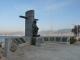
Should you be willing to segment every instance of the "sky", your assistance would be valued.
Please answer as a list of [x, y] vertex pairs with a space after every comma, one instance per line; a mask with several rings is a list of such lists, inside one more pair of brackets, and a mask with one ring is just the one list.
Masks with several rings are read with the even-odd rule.
[[21, 15], [25, 16], [25, 12], [29, 10], [35, 10], [35, 18], [40, 20], [37, 22], [37, 26], [39, 27], [39, 31], [46, 30], [51, 30], [51, 26], [52, 26], [52, 30], [66, 29], [70, 29], [74, 27], [73, 26], [76, 24], [80, 24], [80, 0], [0, 0], [0, 32], [12, 32], [25, 31], [25, 20], [18, 17]]

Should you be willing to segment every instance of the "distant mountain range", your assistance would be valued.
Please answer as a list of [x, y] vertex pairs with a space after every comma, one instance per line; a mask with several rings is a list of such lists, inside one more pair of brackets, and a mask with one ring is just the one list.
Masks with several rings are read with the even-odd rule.
[[39, 31], [39, 34], [43, 35], [44, 33], [44, 35], [55, 34], [72, 34], [71, 29], [61, 29], [56, 31], [52, 30], [53, 31], [49, 30], [45, 31], [46, 30], [42, 31]]
[[[40, 36], [41, 35], [45, 34], [43, 35], [55, 34], [72, 34], [71, 29], [61, 29], [56, 31], [52, 30], [53, 31], [49, 30], [39, 31]], [[23, 31], [19, 31], [21, 32], [10, 32], [4, 33], [0, 33], [1, 36], [1, 34], [8, 35], [25, 35], [25, 32]]]

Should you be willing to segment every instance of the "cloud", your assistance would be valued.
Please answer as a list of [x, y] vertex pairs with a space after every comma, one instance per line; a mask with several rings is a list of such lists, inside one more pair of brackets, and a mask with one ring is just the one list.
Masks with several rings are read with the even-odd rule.
[[59, 2], [61, 3], [52, 4], [47, 6], [46, 9], [47, 10], [57, 10], [55, 9], [59, 10], [58, 9], [66, 6], [70, 4], [72, 2]]

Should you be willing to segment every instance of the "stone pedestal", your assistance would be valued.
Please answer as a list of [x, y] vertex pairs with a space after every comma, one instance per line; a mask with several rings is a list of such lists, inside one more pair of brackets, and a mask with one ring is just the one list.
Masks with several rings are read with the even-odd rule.
[[41, 37], [32, 37], [31, 41], [31, 45], [39, 46], [44, 45], [45, 45], [44, 42], [43, 38]]
[[20, 49], [22, 48], [19, 48], [17, 44], [14, 42], [12, 42], [14, 41], [10, 38], [7, 39], [6, 37], [5, 42], [4, 54], [6, 58], [11, 58], [24, 54], [24, 52]]
[[36, 37], [33, 37], [31, 40], [31, 45], [36, 45]]

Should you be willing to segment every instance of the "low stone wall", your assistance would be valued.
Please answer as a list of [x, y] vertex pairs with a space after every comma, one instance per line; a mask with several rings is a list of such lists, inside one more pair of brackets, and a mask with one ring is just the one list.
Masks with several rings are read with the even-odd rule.
[[11, 58], [24, 54], [24, 52], [22, 48], [23, 47], [27, 45], [28, 44], [30, 44], [30, 37], [20, 37], [18, 38], [7, 38], [5, 39], [5, 43], [4, 54], [6, 58]]
[[3, 46], [5, 45], [4, 52], [5, 57], [7, 58], [11, 58], [24, 54], [24, 52], [22, 48], [24, 45], [26, 47], [27, 44], [38, 46], [46, 45], [45, 42], [53, 42], [64, 43], [69, 44], [69, 41], [70, 37], [32, 37], [34, 38], [28, 37], [19, 37], [17, 38], [6, 38], [5, 40], [5, 44], [3, 44], [1, 43]]
[[70, 37], [42, 37], [45, 43], [46, 42], [54, 42], [63, 43], [70, 44], [69, 39], [70, 41]]

